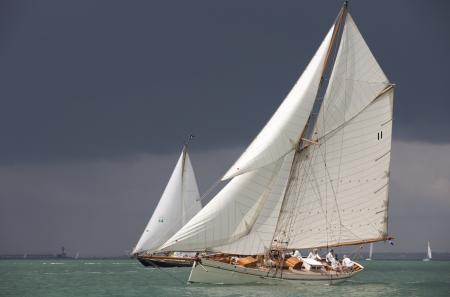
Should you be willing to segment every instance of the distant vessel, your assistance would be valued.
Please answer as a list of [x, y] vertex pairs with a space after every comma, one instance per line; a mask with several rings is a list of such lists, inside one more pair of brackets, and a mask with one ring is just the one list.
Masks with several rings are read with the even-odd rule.
[[364, 260], [368, 261], [372, 260], [373, 250], [373, 243], [370, 243], [369, 256], [369, 257]]
[[432, 258], [432, 253], [430, 245], [430, 242], [428, 241], [427, 249], [427, 253], [426, 258], [423, 259], [423, 261], [430, 261]]
[[154, 253], [160, 245], [166, 241], [191, 219], [201, 208], [200, 196], [193, 168], [188, 153], [188, 146], [189, 140], [194, 136], [190, 135], [188, 141], [183, 147], [182, 152], [167, 185], [157, 206], [145, 229], [132, 253], [145, 266], [152, 266], [157, 265], [162, 267], [181, 266], [192, 266], [194, 254], [184, 253]]
[[363, 266], [345, 257], [340, 264], [331, 254], [327, 262], [301, 258], [295, 250], [358, 245], [388, 240], [388, 196], [394, 86], [385, 75], [368, 47], [350, 14], [346, 0], [336, 20], [303, 73], [287, 96], [265, 126], [221, 180], [228, 182], [201, 211], [160, 247], [160, 251], [187, 251], [208, 252], [196, 260], [189, 277], [189, 282], [234, 284], [255, 283], [323, 283], [332, 284], [344, 281], [363, 270]]
[[61, 249], [61, 253], [57, 254], [56, 257], [56, 258], [61, 259], [73, 259], [73, 257], [68, 256], [66, 252], [66, 250], [64, 246], [62, 246]]

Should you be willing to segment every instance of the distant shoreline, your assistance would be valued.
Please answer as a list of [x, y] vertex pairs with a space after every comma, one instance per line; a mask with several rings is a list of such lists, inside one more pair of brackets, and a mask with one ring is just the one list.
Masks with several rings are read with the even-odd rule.
[[[114, 256], [106, 257], [94, 256], [80, 257], [76, 259], [70, 256], [62, 257], [58, 257], [57, 255], [47, 254], [27, 254], [26, 256], [22, 255], [14, 254], [5, 254], [0, 256], [0, 260], [126, 260], [132, 258], [128, 256]], [[423, 252], [421, 253], [377, 253], [373, 255], [373, 261], [402, 261], [421, 260], [426, 256]], [[433, 252], [433, 261], [446, 261], [450, 260], [450, 253], [446, 252]], [[352, 255], [352, 258], [358, 260], [363, 260], [368, 257], [368, 253], [362, 253], [357, 255]]]

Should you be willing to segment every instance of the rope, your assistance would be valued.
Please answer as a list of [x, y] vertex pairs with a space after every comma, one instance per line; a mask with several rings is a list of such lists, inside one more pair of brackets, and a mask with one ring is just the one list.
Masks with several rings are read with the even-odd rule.
[[197, 200], [195, 201], [201, 201], [209, 195], [222, 181], [220, 177], [209, 189], [208, 187], [208, 190]]
[[154, 263], [150, 260], [148, 262], [155, 268], [156, 268], [165, 273], [172, 278], [184, 285], [187, 283], [179, 279], [167, 271], [164, 270], [160, 267]]

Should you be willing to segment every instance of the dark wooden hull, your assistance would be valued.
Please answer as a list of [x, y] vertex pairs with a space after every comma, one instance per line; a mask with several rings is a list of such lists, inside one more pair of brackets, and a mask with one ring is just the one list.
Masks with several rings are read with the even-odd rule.
[[145, 256], [143, 257], [137, 257], [138, 261], [143, 265], [147, 267], [156, 267], [154, 266], [161, 267], [191, 267], [193, 263], [194, 260], [191, 258], [186, 258], [186, 259], [175, 257], [160, 257]]

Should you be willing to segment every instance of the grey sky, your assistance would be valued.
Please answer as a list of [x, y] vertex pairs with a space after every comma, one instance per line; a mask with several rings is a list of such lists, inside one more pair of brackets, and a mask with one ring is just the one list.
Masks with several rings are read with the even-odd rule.
[[[0, 136], [0, 253], [55, 251], [60, 245], [89, 254], [118, 254], [135, 243], [158, 200], [178, 155], [184, 137], [191, 132], [198, 136], [192, 147], [193, 161], [203, 191], [222, 174], [252, 139], [274, 111], [304, 68], [337, 15], [341, 1], [296, 1], [2, 1], [0, 9]], [[399, 239], [395, 250], [416, 251], [423, 249], [423, 242], [430, 238], [436, 250], [450, 251], [447, 227], [450, 222], [450, 124], [448, 94], [450, 59], [450, 3], [446, 1], [350, 1], [350, 11], [367, 42], [390, 79], [397, 84], [392, 162], [391, 213], [391, 230]]]

